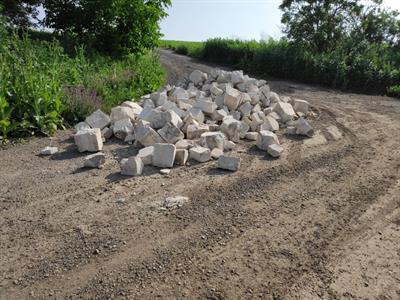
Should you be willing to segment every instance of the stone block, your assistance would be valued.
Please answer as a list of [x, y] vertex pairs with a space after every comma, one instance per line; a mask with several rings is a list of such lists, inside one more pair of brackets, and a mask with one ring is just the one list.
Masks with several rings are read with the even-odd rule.
[[102, 167], [105, 163], [106, 158], [104, 153], [96, 153], [86, 156], [84, 159], [84, 167], [91, 168], [102, 168]]
[[40, 155], [47, 156], [53, 155], [54, 154], [58, 152], [58, 148], [56, 147], [50, 147], [48, 146], [46, 147], [40, 151]]
[[314, 135], [314, 130], [312, 126], [303, 118], [299, 118], [296, 122], [296, 126], [295, 124], [296, 130], [296, 134], [302, 135], [306, 136], [311, 137]]
[[113, 132], [114, 136], [118, 138], [118, 139], [125, 140], [125, 138], [129, 135], [133, 134], [134, 130], [134, 128], [132, 124], [131, 119], [127, 118], [123, 119], [121, 119], [114, 122], [113, 127]]
[[198, 162], [206, 162], [210, 160], [211, 160], [211, 153], [210, 149], [204, 147], [196, 146], [198, 147], [193, 147], [189, 150], [190, 154], [190, 159], [192, 159]]
[[226, 89], [224, 96], [224, 104], [228, 107], [230, 111], [233, 111], [237, 109], [240, 103], [241, 97], [240, 98], [241, 94], [240, 91], [228, 86]]
[[153, 165], [157, 167], [164, 168], [170, 168], [173, 166], [175, 158], [176, 153], [176, 149], [175, 145], [171, 144], [154, 144]]
[[103, 147], [103, 143], [100, 129], [98, 128], [93, 128], [95, 129], [91, 129], [84, 131], [80, 131], [74, 135], [74, 140], [79, 152], [86, 152], [84, 151], [92, 152], [96, 152], [101, 151]]
[[128, 118], [133, 122], [135, 121], [137, 115], [133, 109], [129, 107], [118, 106], [111, 109], [111, 121], [115, 123], [117, 121]]
[[187, 162], [189, 157], [189, 151], [185, 149], [177, 149], [176, 151], [175, 160], [175, 164], [178, 165], [182, 166], [186, 165]]
[[247, 134], [246, 132], [245, 139], [253, 141], [256, 141], [258, 137], [258, 132], [248, 132]]
[[158, 133], [167, 143], [174, 144], [180, 140], [182, 140], [184, 137], [184, 133], [176, 126], [171, 123], [167, 123], [163, 128], [157, 131]]
[[218, 168], [231, 171], [235, 171], [239, 170], [240, 166], [240, 164], [241, 158], [223, 155], [219, 157], [218, 162]]
[[292, 120], [296, 115], [291, 104], [289, 103], [282, 102], [278, 102], [275, 106], [274, 111], [278, 113], [281, 118], [283, 123], [285, 123], [288, 121]]
[[280, 157], [283, 151], [283, 147], [277, 144], [272, 144], [267, 147], [267, 153], [271, 156], [275, 158], [276, 158]]
[[150, 146], [140, 149], [137, 155], [137, 157], [141, 158], [142, 161], [144, 165], [152, 165], [153, 163], [154, 150], [154, 146]]
[[100, 130], [110, 125], [111, 120], [110, 117], [99, 109], [98, 109], [90, 115], [85, 119], [85, 123], [86, 123], [92, 128], [99, 128]]
[[131, 176], [137, 176], [141, 175], [143, 171], [144, 165], [140, 157], [134, 156], [135, 157], [125, 158], [127, 159], [122, 159], [120, 164], [121, 168], [121, 173], [122, 175]]
[[220, 132], [206, 132], [200, 135], [200, 142], [201, 146], [208, 148], [211, 150], [215, 148], [217, 148], [223, 150], [224, 148], [224, 142], [225, 138], [223, 134]]
[[200, 138], [200, 136], [204, 133], [209, 131], [209, 126], [205, 124], [200, 124], [198, 125], [189, 125], [187, 128], [187, 133], [186, 135], [188, 139], [195, 139]]
[[279, 141], [277, 137], [273, 132], [267, 131], [260, 131], [257, 140], [257, 147], [262, 150], [267, 151], [269, 145], [275, 144], [279, 144]]
[[295, 112], [300, 113], [298, 112], [305, 114], [305, 116], [308, 112], [309, 108], [309, 103], [307, 101], [299, 99], [294, 99], [293, 102], [293, 108]]

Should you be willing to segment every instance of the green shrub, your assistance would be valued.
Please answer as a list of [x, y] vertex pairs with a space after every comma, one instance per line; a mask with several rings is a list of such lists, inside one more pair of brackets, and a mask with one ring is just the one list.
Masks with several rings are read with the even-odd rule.
[[117, 59], [98, 55], [87, 57], [83, 49], [76, 49], [74, 57], [68, 56], [56, 40], [50, 42], [30, 39], [27, 35], [20, 35], [9, 32], [0, 25], [0, 35], [2, 42], [0, 46], [0, 135], [4, 137], [23, 136], [39, 133], [50, 135], [58, 128], [81, 121], [89, 113], [100, 106], [106, 112], [112, 107], [124, 101], [134, 99], [153, 91], [160, 87], [164, 81], [164, 72], [156, 55], [150, 52], [141, 56], [128, 55]]

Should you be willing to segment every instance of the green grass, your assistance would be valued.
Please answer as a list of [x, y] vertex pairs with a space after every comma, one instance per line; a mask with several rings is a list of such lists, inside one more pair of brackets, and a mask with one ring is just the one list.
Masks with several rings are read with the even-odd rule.
[[17, 35], [0, 26], [0, 37], [2, 41], [0, 45], [0, 137], [4, 138], [30, 135], [38, 133], [49, 135], [53, 134], [57, 129], [65, 126], [72, 125], [81, 120], [89, 113], [97, 108], [101, 108], [106, 111], [124, 101], [138, 98], [143, 95], [159, 88], [164, 82], [165, 74], [156, 55], [151, 53], [137, 57], [132, 55], [116, 59], [110, 57], [95, 55], [88, 57], [83, 49], [78, 49], [73, 56], [67, 55], [64, 49], [56, 39], [50, 41], [45, 33], [46, 40], [40, 39], [40, 34], [36, 34], [34, 40], [26, 35]]
[[270, 76], [285, 79], [297, 80], [302, 82], [315, 83], [341, 89], [373, 94], [387, 95], [400, 97], [400, 59], [397, 51], [381, 44], [361, 44], [353, 45], [352, 41], [344, 41], [342, 45], [330, 53], [312, 53], [284, 40], [272, 40], [262, 42], [227, 39], [210, 39], [205, 42], [163, 41], [162, 46], [178, 51], [187, 48], [186, 54], [204, 60], [241, 69], [248, 73], [260, 76]]
[[204, 42], [197, 42], [183, 41], [165, 40], [161, 40], [159, 46], [164, 48], [173, 50], [179, 54], [181, 54], [188, 55], [193, 57], [202, 58], [202, 51], [204, 47]]

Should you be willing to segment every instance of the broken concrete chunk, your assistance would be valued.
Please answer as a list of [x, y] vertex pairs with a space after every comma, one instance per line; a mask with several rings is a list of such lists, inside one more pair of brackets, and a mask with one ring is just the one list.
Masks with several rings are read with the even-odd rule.
[[182, 166], [186, 165], [187, 162], [189, 157], [189, 151], [185, 149], [177, 149], [176, 151], [175, 160], [175, 164], [178, 165]]
[[264, 123], [260, 125], [260, 130], [269, 131], [270, 131], [274, 132], [279, 130], [279, 124], [275, 119], [270, 116], [267, 116], [265, 119]]
[[171, 144], [154, 144], [153, 165], [154, 166], [162, 168], [169, 168], [173, 167], [174, 162], [176, 153], [176, 149], [175, 145]]
[[246, 132], [245, 139], [253, 141], [256, 141], [258, 137], [258, 132], [248, 132], [247, 134]]
[[196, 70], [192, 72], [189, 77], [189, 80], [195, 84], [195, 85], [199, 85], [205, 82], [206, 81], [208, 77], [207, 74], [202, 72], [198, 70]]
[[237, 109], [240, 103], [241, 97], [240, 91], [228, 86], [226, 89], [224, 96], [224, 104], [228, 107], [230, 111], [233, 111]]
[[293, 101], [294, 105], [293, 107], [295, 112], [299, 113], [299, 112], [304, 114], [306, 115], [309, 109], [309, 103], [307, 101], [298, 99], [294, 99]]
[[269, 145], [275, 144], [279, 144], [279, 141], [277, 137], [273, 132], [269, 131], [260, 131], [257, 140], [257, 147], [261, 150], [267, 151]]
[[201, 124], [197, 125], [189, 125], [187, 128], [187, 138], [190, 139], [195, 139], [200, 138], [200, 136], [204, 133], [209, 131], [209, 126], [205, 124]]
[[218, 159], [222, 154], [223, 156], [223, 151], [220, 149], [216, 148], [211, 151], [211, 157], [214, 159]]
[[167, 143], [174, 144], [180, 140], [184, 139], [184, 135], [182, 131], [176, 126], [171, 123], [167, 123], [163, 128], [157, 131], [158, 133]]
[[283, 151], [283, 147], [277, 144], [272, 144], [267, 147], [267, 151], [269, 155], [275, 158], [276, 158], [280, 157]]
[[296, 126], [295, 124], [296, 130], [296, 134], [302, 135], [306, 136], [311, 137], [314, 135], [314, 130], [312, 126], [303, 118], [299, 118], [296, 122]]
[[186, 149], [186, 150], [193, 146], [193, 141], [184, 139], [179, 141], [175, 144], [175, 145], [177, 149]]
[[235, 171], [239, 170], [240, 166], [240, 162], [241, 160], [240, 158], [229, 156], [223, 155], [219, 157], [218, 162], [218, 168], [226, 170]]
[[211, 98], [200, 98], [193, 106], [193, 108], [196, 108], [201, 109], [202, 112], [206, 114], [211, 115], [216, 111], [218, 107], [217, 106], [212, 100]]
[[47, 156], [52, 155], [58, 152], [58, 148], [56, 147], [50, 147], [48, 146], [46, 147], [40, 151], [40, 155]]
[[128, 118], [133, 122], [135, 121], [137, 115], [133, 109], [129, 107], [118, 106], [111, 109], [111, 121], [115, 123], [117, 121]]
[[121, 168], [121, 173], [122, 175], [131, 176], [137, 176], [141, 175], [143, 171], [144, 165], [140, 157], [135, 156], [126, 159], [122, 159], [120, 164]]
[[161, 92], [156, 92], [151, 94], [150, 98], [153, 102], [155, 107], [161, 106], [167, 102], [168, 100], [168, 98], [167, 91], [163, 91]]
[[111, 122], [110, 117], [99, 109], [98, 109], [86, 118], [85, 121], [91, 128], [99, 128], [100, 130], [108, 126], [110, 123]]
[[139, 115], [143, 109], [139, 104], [132, 101], [126, 101], [121, 104], [122, 107], [127, 107], [132, 109], [135, 115]]
[[84, 167], [93, 168], [101, 168], [105, 163], [105, 154], [103, 153], [97, 153], [86, 156], [84, 159]]
[[153, 163], [154, 150], [154, 146], [150, 146], [140, 149], [137, 155], [137, 157], [141, 158], [142, 161], [144, 165], [152, 165]]
[[142, 124], [141, 126], [137, 126], [135, 131], [136, 139], [142, 145], [145, 147], [150, 146], [157, 143], [163, 143], [164, 141], [158, 133], [152, 128], [148, 125], [144, 125]]
[[233, 85], [234, 83], [234, 85], [242, 83], [244, 80], [244, 78], [243, 71], [235, 71], [231, 72], [231, 81]]
[[206, 132], [200, 135], [200, 144], [204, 147], [208, 148], [211, 150], [215, 148], [217, 148], [223, 150], [224, 148], [224, 139], [225, 141], [224, 135], [220, 132]]
[[76, 132], [80, 131], [84, 131], [88, 129], [92, 129], [91, 128], [86, 122], [81, 122], [77, 124], [74, 127], [74, 128]]
[[85, 131], [81, 131], [75, 134], [74, 137], [75, 144], [77, 145], [79, 153], [80, 152], [86, 152], [84, 151], [92, 152], [96, 152], [101, 151], [103, 147], [103, 143], [100, 129], [98, 128], [93, 128], [95, 129], [90, 129]]
[[106, 127], [102, 129], [101, 132], [102, 135], [106, 140], [111, 138], [113, 135], [113, 129], [109, 128], [110, 127]]
[[203, 147], [198, 146], [196, 147], [192, 147], [189, 151], [190, 155], [190, 159], [197, 161], [202, 163], [211, 160], [211, 153], [210, 149]]
[[285, 123], [288, 121], [292, 120], [295, 116], [296, 115], [291, 104], [289, 103], [281, 102], [277, 102], [279, 103], [276, 103], [274, 110], [278, 113], [281, 118], [283, 123]]
[[220, 127], [221, 131], [222, 132], [226, 135], [228, 139], [235, 142], [239, 142], [242, 128], [241, 122], [233, 118], [228, 116], [229, 117], [224, 118], [223, 122]]
[[115, 122], [113, 126], [113, 132], [114, 136], [118, 138], [118, 139], [125, 140], [125, 138], [129, 135], [133, 134], [134, 130], [134, 128], [131, 122], [131, 119], [127, 118], [123, 119], [122, 119]]

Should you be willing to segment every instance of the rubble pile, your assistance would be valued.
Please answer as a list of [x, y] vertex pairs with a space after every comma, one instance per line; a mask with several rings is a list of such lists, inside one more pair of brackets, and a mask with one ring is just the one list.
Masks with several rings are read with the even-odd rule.
[[[279, 141], [276, 132], [281, 129], [292, 135], [312, 136], [315, 132], [306, 119], [309, 112], [309, 103], [303, 100], [282, 96], [272, 91], [266, 81], [251, 78], [240, 71], [231, 72], [215, 69], [209, 74], [197, 70], [192, 72], [186, 80], [178, 86], [167, 86], [152, 94], [145, 96], [137, 102], [127, 101], [112, 109], [110, 115], [97, 110], [76, 126], [75, 142], [80, 152], [98, 152], [102, 150], [104, 142], [113, 136], [142, 149], [136, 156], [123, 159], [120, 163], [122, 175], [135, 176], [141, 174], [147, 164], [163, 169], [170, 168], [174, 165], [186, 165], [190, 159], [201, 163], [216, 159], [219, 168], [234, 171], [240, 169], [240, 158], [229, 156], [226, 152], [232, 150], [241, 139], [255, 141], [258, 148], [276, 159], [284, 150]], [[85, 166], [98, 167], [104, 163], [104, 155], [92, 155], [85, 159]]]

